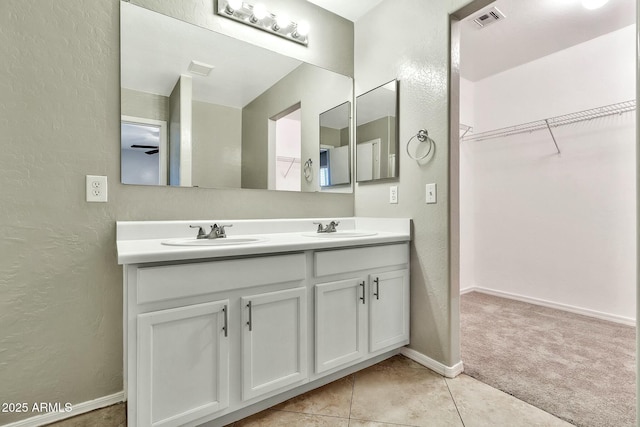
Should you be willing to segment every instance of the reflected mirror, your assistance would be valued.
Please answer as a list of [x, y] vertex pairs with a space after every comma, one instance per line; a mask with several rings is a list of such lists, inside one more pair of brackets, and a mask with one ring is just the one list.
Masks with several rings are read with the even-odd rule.
[[398, 177], [398, 94], [398, 81], [395, 80], [356, 97], [356, 182], [365, 182]]
[[320, 171], [319, 179], [321, 187], [329, 187], [350, 184], [350, 144], [349, 144], [351, 132], [351, 102], [346, 102], [320, 114]]
[[[321, 191], [323, 187], [318, 177], [320, 163], [318, 116], [353, 98], [352, 79], [219, 33], [125, 2], [121, 2], [121, 179], [124, 184], [167, 185], [190, 187], [274, 189], [293, 191]], [[306, 179], [302, 166], [307, 162], [315, 171]]]

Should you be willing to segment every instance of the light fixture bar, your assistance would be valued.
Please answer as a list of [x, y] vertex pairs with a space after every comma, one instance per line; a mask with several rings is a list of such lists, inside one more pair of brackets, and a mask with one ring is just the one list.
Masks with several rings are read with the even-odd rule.
[[304, 22], [297, 23], [289, 20], [285, 14], [275, 15], [259, 4], [252, 4], [239, 0], [217, 0], [217, 6], [216, 10], [218, 15], [234, 20], [264, 31], [287, 39], [306, 46], [308, 45], [308, 38], [309, 26]]

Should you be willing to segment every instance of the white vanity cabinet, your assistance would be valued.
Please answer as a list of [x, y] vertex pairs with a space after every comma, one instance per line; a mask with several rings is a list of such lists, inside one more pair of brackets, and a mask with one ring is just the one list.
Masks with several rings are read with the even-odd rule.
[[[187, 221], [118, 222], [118, 256], [124, 272], [124, 379], [127, 403], [127, 426], [132, 427], [221, 427], [381, 361], [399, 352], [399, 348], [409, 343], [409, 219], [339, 219], [344, 234], [315, 236], [315, 219], [223, 221], [233, 223], [236, 236], [247, 236], [246, 243], [197, 241]], [[190, 246], [174, 245], [192, 239], [195, 243]], [[262, 230], [272, 230], [272, 234], [258, 234]]]
[[302, 381], [307, 378], [307, 308], [306, 287], [248, 296], [240, 299], [243, 312], [242, 331], [242, 396], [245, 401]]
[[315, 289], [315, 373], [321, 373], [362, 359], [366, 353], [366, 345], [365, 341], [367, 316], [366, 305], [366, 281], [358, 277], [338, 281], [316, 284]]
[[391, 347], [408, 343], [409, 337], [409, 269], [402, 269], [381, 273], [371, 274], [368, 281], [370, 289], [369, 320], [369, 351], [373, 353]]
[[307, 320], [306, 255], [302, 253], [166, 264], [126, 265], [125, 282], [127, 290], [127, 358], [128, 426], [161, 427], [192, 425], [255, 402], [260, 396], [293, 387], [307, 382]]
[[178, 426], [229, 407], [229, 364], [228, 311], [229, 301], [225, 300], [141, 314], [137, 317], [138, 331], [138, 403], [140, 410], [138, 414], [140, 425], [167, 426]]
[[[315, 373], [321, 373], [345, 366], [380, 352], [409, 343], [409, 253], [408, 244], [396, 244], [370, 247], [315, 252], [315, 283]], [[326, 276], [336, 280], [324, 282]]]

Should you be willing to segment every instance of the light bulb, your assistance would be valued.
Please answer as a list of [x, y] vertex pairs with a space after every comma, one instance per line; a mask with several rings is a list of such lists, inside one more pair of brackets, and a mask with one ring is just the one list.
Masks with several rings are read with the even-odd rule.
[[308, 35], [310, 28], [308, 23], [304, 21], [298, 23], [296, 28], [295, 33], [296, 34], [303, 37]]
[[291, 22], [289, 17], [288, 16], [283, 14], [276, 17], [276, 25], [278, 29], [283, 28], [287, 28], [290, 24]]
[[243, 4], [243, 0], [228, 0], [227, 2], [227, 6], [225, 9], [226, 13], [231, 14], [233, 14], [235, 10], [241, 9]]
[[262, 19], [266, 17], [267, 13], [268, 13], [266, 7], [262, 4], [256, 4], [253, 8], [252, 18], [252, 22], [255, 22]]
[[582, 5], [587, 9], [594, 10], [592, 9], [597, 9], [605, 5], [608, 1], [609, 0], [582, 0]]

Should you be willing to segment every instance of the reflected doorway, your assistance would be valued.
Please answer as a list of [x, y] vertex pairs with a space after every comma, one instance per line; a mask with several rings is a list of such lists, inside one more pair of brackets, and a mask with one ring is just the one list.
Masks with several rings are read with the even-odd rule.
[[301, 191], [301, 104], [298, 103], [269, 119], [269, 167], [268, 188], [272, 190], [289, 191]]
[[127, 116], [121, 116], [121, 182], [125, 184], [152, 185], [167, 185], [166, 159], [167, 123], [163, 121]]

